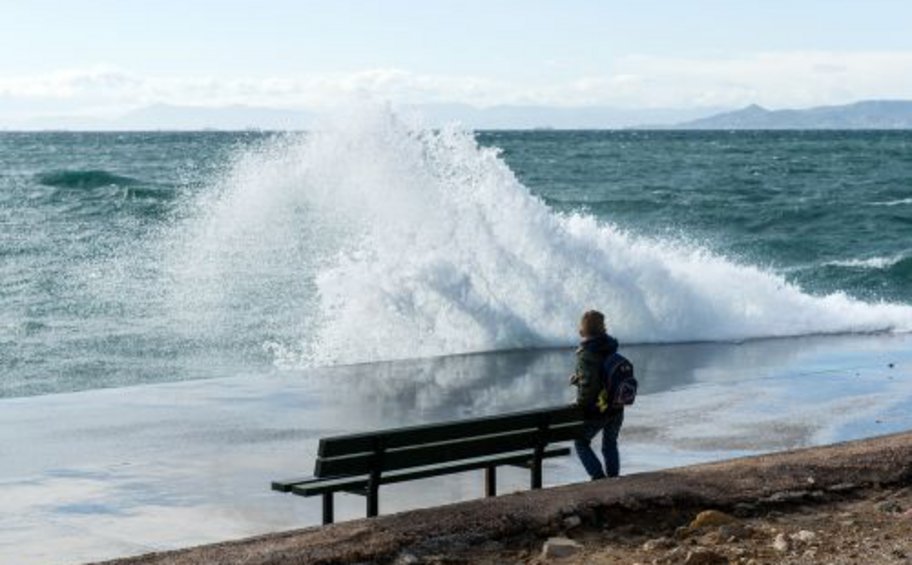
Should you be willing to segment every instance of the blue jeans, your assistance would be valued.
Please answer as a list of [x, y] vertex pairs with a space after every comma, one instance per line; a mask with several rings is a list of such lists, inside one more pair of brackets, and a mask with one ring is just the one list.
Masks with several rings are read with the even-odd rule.
[[[601, 419], [591, 420], [585, 420], [582, 437], [575, 441], [575, 447], [579, 458], [585, 469], [593, 480], [609, 477], [618, 477], [620, 469], [620, 458], [617, 443], [618, 436], [623, 422], [624, 414], [622, 409], [616, 413]], [[602, 452], [604, 459], [604, 471], [601, 463], [591, 448], [591, 441], [600, 431], [602, 435]]]

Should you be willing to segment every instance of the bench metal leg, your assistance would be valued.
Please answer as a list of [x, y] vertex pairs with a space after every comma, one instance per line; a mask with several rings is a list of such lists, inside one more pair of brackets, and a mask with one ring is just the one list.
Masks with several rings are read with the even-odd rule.
[[366, 489], [367, 507], [367, 517], [370, 518], [378, 516], [379, 510], [379, 489], [381, 482], [381, 472], [384, 453], [384, 447], [382, 438], [377, 437], [373, 439], [373, 452], [370, 474]]
[[378, 516], [379, 506], [379, 488], [381, 479], [380, 472], [376, 470], [372, 471], [366, 488], [367, 508], [367, 518]]
[[496, 472], [496, 466], [490, 466], [485, 469], [485, 493], [487, 497], [493, 497], [497, 495]]
[[550, 423], [547, 418], [539, 421], [538, 429], [539, 435], [538, 443], [535, 448], [533, 458], [531, 464], [531, 489], [542, 489], [542, 468], [545, 449], [547, 445], [547, 434]]
[[541, 449], [537, 449], [531, 463], [531, 489], [542, 489], [542, 468], [543, 458]]
[[323, 525], [332, 524], [334, 521], [334, 496], [332, 492], [327, 492], [322, 494], [323, 504]]
[[375, 517], [378, 515], [379, 505], [379, 485], [375, 486], [372, 485], [368, 487], [366, 496], [367, 500], [367, 517]]

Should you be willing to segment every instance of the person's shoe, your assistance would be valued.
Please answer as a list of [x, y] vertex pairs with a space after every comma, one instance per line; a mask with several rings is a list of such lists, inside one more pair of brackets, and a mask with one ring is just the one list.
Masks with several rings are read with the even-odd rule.
[[601, 480], [606, 478], [606, 475], [602, 474], [598, 475], [589, 477], [591, 481], [596, 481]]

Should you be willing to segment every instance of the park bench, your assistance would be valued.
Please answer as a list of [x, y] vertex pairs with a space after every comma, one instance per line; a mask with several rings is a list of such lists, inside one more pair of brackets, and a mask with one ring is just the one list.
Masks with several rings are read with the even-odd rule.
[[367, 500], [367, 517], [378, 515], [380, 485], [407, 481], [473, 470], [485, 470], [485, 496], [496, 496], [496, 471], [498, 466], [509, 465], [529, 468], [531, 472], [531, 489], [540, 489], [542, 484], [542, 461], [547, 458], [569, 455], [569, 447], [548, 447], [555, 443], [579, 438], [583, 423], [582, 414], [577, 408], [571, 406], [511, 413], [501, 415], [324, 438], [320, 440], [314, 474], [310, 477], [272, 482], [272, 490], [306, 496], [322, 495], [324, 525], [334, 521], [334, 492], [344, 492], [365, 496]]

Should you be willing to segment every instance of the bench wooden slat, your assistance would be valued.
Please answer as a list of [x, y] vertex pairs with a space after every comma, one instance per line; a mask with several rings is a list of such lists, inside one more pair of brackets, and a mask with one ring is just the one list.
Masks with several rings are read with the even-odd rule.
[[286, 492], [290, 492], [296, 494], [301, 494], [305, 491], [310, 492], [307, 496], [318, 494], [325, 492], [346, 491], [353, 488], [359, 488], [364, 486], [368, 483], [369, 475], [352, 475], [350, 476], [345, 476], [326, 478], [312, 478], [299, 483], [289, 483]]
[[534, 429], [505, 434], [500, 434], [434, 443], [385, 451], [378, 461], [373, 453], [363, 453], [347, 457], [325, 458], [317, 458], [315, 476], [321, 477], [366, 474], [376, 467], [382, 472], [393, 471], [411, 467], [416, 467], [496, 454], [535, 448], [541, 440], [546, 444], [575, 439], [580, 433], [582, 422], [575, 422], [548, 428], [544, 432]]
[[293, 486], [301, 485], [302, 484], [321, 481], [328, 479], [312, 476], [305, 477], [299, 477], [291, 479], [271, 481], [271, 489], [280, 492], [291, 492]]
[[379, 441], [387, 450], [411, 445], [453, 440], [467, 437], [488, 435], [539, 427], [543, 422], [553, 425], [582, 421], [582, 415], [576, 407], [568, 406], [555, 409], [545, 410], [539, 409], [451, 422], [430, 424], [372, 432], [331, 437], [320, 439], [318, 456], [327, 458], [373, 451]]
[[[380, 480], [381, 484], [389, 484], [481, 469], [494, 465], [518, 465], [529, 461], [535, 454], [530, 450], [500, 455], [481, 457], [456, 463], [434, 465], [390, 473], [382, 476]], [[288, 492], [303, 496], [314, 496], [329, 492], [343, 491], [363, 495], [363, 492], [353, 492], [357, 489], [365, 489], [368, 483], [368, 476], [362, 475], [328, 479], [314, 479], [298, 484], [289, 484]], [[544, 450], [543, 458], [559, 457], [569, 455], [572, 451], [567, 447], [560, 447]]]

